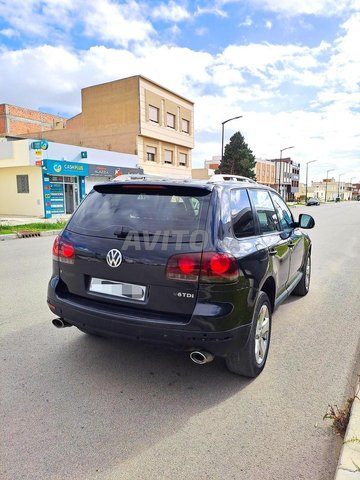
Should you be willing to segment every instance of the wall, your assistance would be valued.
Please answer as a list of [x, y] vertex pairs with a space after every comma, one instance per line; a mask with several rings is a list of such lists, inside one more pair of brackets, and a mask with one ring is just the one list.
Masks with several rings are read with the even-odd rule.
[[29, 158], [29, 144], [32, 143], [28, 140], [19, 140], [17, 141], [8, 141], [0, 143], [0, 173], [2, 172], [2, 168], [6, 167], [25, 166], [30, 165]]
[[[0, 178], [0, 214], [34, 216], [43, 218], [44, 214], [42, 188], [42, 171], [40, 167], [15, 167], [13, 168], [2, 168]], [[29, 193], [17, 193], [17, 186], [16, 175], [29, 175]]]
[[25, 108], [6, 104], [2, 104], [0, 107], [0, 134], [13, 135], [15, 136], [25, 134], [29, 134], [34, 132], [45, 131], [55, 128], [63, 128], [67, 121], [62, 117]]

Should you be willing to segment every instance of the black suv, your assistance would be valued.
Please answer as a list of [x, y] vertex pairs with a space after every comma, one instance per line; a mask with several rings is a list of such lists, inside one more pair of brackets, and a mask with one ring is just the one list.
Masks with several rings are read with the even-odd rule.
[[209, 362], [216, 356], [224, 357], [229, 371], [253, 378], [261, 372], [266, 362], [270, 340], [272, 311], [290, 294], [306, 295], [309, 289], [311, 266], [311, 240], [299, 228], [312, 228], [315, 220], [309, 215], [300, 215], [297, 223], [281, 197], [272, 189], [245, 178], [215, 176], [209, 181], [123, 178], [118, 181], [96, 185], [75, 212], [53, 245], [53, 272], [48, 289], [48, 306], [57, 317], [53, 322], [56, 327], [74, 326], [89, 334], [120, 336], [135, 340], [166, 345], [189, 351], [192, 360], [200, 364]]

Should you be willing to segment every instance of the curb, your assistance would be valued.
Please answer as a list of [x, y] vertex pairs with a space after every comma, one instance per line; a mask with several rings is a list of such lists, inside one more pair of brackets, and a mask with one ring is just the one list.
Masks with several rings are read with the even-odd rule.
[[[3, 234], [1, 235], [0, 236], [0, 241], [12, 240], [17, 239], [30, 238], [30, 236], [28, 237], [23, 237], [19, 236], [16, 234]], [[36, 235], [36, 237], [51, 236], [56, 235], [63, 230], [61, 229], [57, 230], [54, 230], [35, 232], [40, 234], [38, 235]]]
[[355, 398], [352, 407], [349, 422], [343, 444], [334, 480], [360, 480], [360, 402], [359, 398], [360, 388], [360, 383], [355, 393], [359, 396]]

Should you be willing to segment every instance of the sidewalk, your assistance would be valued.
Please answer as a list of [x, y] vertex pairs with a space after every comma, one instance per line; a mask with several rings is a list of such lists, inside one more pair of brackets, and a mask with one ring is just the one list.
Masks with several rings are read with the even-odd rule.
[[360, 480], [360, 399], [360, 383], [357, 388], [357, 398], [353, 402], [349, 424], [347, 429], [342, 448], [339, 460], [335, 477], [335, 480]]
[[59, 221], [67, 221], [71, 215], [63, 215], [53, 218], [47, 219], [39, 217], [26, 216], [6, 215], [0, 215], [0, 225], [10, 225], [10, 226], [27, 224], [32, 223], [56, 223]]

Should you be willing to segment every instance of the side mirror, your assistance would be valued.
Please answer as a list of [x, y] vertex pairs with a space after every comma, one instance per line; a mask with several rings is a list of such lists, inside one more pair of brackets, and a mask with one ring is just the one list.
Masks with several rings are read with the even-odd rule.
[[300, 214], [299, 217], [298, 225], [300, 228], [309, 229], [313, 228], [315, 225], [315, 221], [313, 217], [307, 214]]

